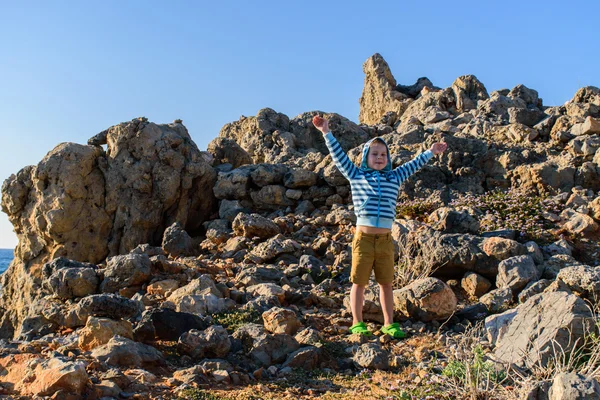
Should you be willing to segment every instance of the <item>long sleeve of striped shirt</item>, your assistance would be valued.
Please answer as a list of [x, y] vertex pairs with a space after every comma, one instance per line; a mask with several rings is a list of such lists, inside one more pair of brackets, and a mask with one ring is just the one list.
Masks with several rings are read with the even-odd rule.
[[431, 150], [427, 150], [414, 158], [410, 161], [397, 167], [393, 171], [400, 180], [400, 182], [404, 182], [412, 175], [425, 165], [434, 155]]
[[330, 132], [325, 135], [324, 136], [326, 144], [329, 150], [333, 160], [335, 164], [338, 168], [341, 173], [349, 180], [350, 180], [356, 177], [358, 171], [358, 167], [351, 161], [331, 132]]

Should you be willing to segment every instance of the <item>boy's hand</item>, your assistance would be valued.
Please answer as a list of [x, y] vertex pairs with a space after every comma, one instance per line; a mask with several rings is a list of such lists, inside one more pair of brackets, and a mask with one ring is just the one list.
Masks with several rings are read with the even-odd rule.
[[443, 142], [440, 142], [433, 144], [431, 148], [430, 149], [433, 153], [435, 155], [443, 153], [447, 148], [447, 143]]
[[319, 130], [325, 135], [329, 132], [328, 120], [324, 118], [317, 115], [318, 116], [314, 116], [312, 121], [315, 127]]

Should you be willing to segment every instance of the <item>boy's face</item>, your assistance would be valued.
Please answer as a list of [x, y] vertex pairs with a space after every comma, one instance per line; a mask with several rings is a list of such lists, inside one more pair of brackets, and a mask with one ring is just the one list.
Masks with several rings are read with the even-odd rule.
[[367, 166], [372, 169], [379, 171], [384, 169], [388, 162], [387, 149], [385, 145], [379, 142], [375, 142], [370, 145], [367, 157]]

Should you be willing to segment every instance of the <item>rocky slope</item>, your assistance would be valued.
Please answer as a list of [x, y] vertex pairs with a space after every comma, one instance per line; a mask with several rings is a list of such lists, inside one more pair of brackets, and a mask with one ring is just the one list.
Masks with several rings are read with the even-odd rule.
[[[358, 125], [339, 115], [313, 111], [291, 118], [268, 108], [224, 126], [205, 152], [199, 151], [181, 121], [158, 125], [141, 118], [117, 125], [91, 138], [87, 145], [61, 143], [35, 166], [27, 166], [2, 185], [2, 206], [20, 238], [13, 263], [2, 277], [0, 303], [0, 383], [7, 396], [66, 398], [194, 398], [190, 388], [209, 388], [222, 397], [297, 398], [316, 394], [358, 398], [362, 390], [335, 379], [348, 375], [360, 382], [365, 370], [390, 371], [375, 375], [398, 381], [397, 386], [373, 388], [370, 396], [417, 396], [413, 390], [427, 383], [438, 399], [464, 395], [449, 368], [469, 362], [457, 358], [465, 337], [475, 338], [488, 365], [499, 371], [518, 369], [526, 378], [556, 363], [556, 348], [570, 355], [585, 352], [598, 327], [592, 310], [600, 291], [598, 224], [600, 220], [600, 88], [582, 87], [565, 106], [546, 107], [536, 91], [523, 85], [490, 93], [474, 76], [460, 76], [448, 89], [437, 88], [425, 77], [406, 87], [397, 83], [384, 59], [376, 53], [364, 63], [365, 80]], [[349, 185], [332, 163], [320, 133], [310, 123], [316, 113], [327, 115], [333, 132], [353, 161], [358, 163], [363, 142], [380, 135], [388, 142], [397, 166], [435, 142], [444, 139], [449, 148], [405, 183], [393, 235], [399, 251], [395, 296], [395, 311], [411, 338], [398, 343], [383, 334], [369, 340], [346, 335], [351, 322], [347, 299], [353, 217]], [[514, 397], [563, 399], [600, 395], [597, 369], [585, 374], [554, 374], [529, 385], [518, 379], [485, 394], [490, 398], [504, 398], [509, 390]], [[368, 290], [364, 316], [376, 329], [382, 318], [375, 285]], [[524, 195], [492, 198], [510, 212], [502, 221], [481, 195], [499, 189]], [[314, 371], [299, 387], [287, 385], [304, 371]], [[479, 320], [485, 329], [477, 336], [470, 327]], [[315, 369], [336, 378], [316, 380]], [[527, 212], [534, 204], [541, 211], [535, 215]]]

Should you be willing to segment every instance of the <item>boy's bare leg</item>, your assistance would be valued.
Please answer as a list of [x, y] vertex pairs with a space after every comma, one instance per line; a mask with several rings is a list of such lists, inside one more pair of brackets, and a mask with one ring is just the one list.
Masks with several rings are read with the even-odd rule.
[[383, 312], [384, 320], [384, 326], [387, 326], [393, 323], [393, 309], [394, 305], [393, 300], [393, 293], [392, 284], [379, 284], [380, 288], [380, 300]]
[[363, 321], [362, 313], [363, 309], [364, 299], [364, 294], [365, 286], [361, 286], [353, 283], [350, 293], [350, 299], [351, 309], [353, 317], [353, 325]]

